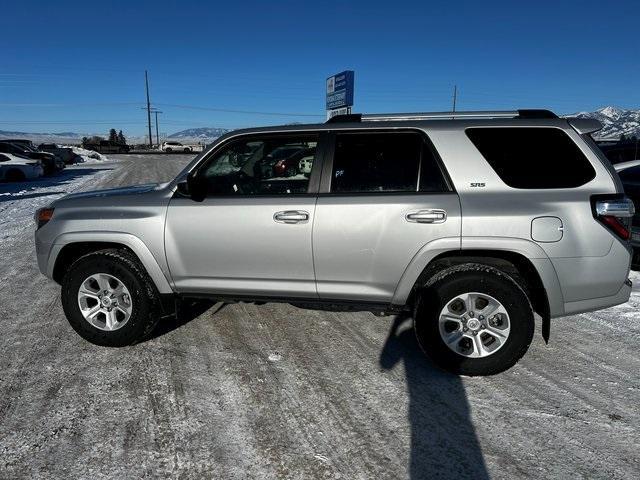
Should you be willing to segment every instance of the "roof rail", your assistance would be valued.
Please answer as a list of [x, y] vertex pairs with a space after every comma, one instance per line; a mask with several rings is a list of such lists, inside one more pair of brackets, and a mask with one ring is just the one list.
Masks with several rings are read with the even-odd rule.
[[362, 121], [396, 121], [419, 120], [453, 119], [480, 118], [513, 118], [519, 115], [517, 111], [459, 111], [457, 112], [429, 112], [407, 113], [377, 114], [362, 114]]
[[508, 118], [544, 119], [547, 118], [558, 118], [555, 114], [549, 110], [527, 109], [510, 111], [468, 111], [446, 112], [429, 112], [407, 113], [373, 114], [358, 114], [340, 115], [330, 118], [326, 123], [356, 122], [363, 121], [410, 121], [433, 120], [460, 119]]

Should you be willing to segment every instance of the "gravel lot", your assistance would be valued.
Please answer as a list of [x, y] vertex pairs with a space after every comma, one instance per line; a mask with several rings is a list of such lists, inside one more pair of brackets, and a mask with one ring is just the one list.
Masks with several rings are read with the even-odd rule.
[[110, 156], [116, 161], [73, 167], [51, 180], [0, 187], [0, 478], [312, 478], [372, 479], [469, 478], [640, 478], [639, 290], [635, 289], [630, 303], [613, 309], [555, 320], [549, 346], [537, 335], [527, 356], [512, 370], [493, 378], [459, 378], [437, 370], [418, 352], [408, 318], [375, 317], [368, 313], [335, 313], [306, 311], [282, 304], [195, 306], [191, 321], [166, 323], [152, 340], [133, 347], [111, 350], [86, 343], [68, 326], [59, 301], [59, 287], [39, 274], [35, 263], [32, 211], [66, 192], [168, 180], [192, 157], [180, 156]]

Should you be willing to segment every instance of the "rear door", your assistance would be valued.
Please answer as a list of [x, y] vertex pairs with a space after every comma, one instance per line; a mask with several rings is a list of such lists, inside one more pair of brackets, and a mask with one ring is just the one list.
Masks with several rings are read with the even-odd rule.
[[459, 240], [461, 231], [460, 202], [445, 174], [430, 142], [424, 133], [419, 131], [365, 131], [338, 132], [333, 135], [317, 204], [313, 234], [314, 258], [318, 296], [323, 299], [345, 299], [376, 303], [390, 303], [400, 279], [411, 260], [423, 246], [434, 240], [449, 237]]

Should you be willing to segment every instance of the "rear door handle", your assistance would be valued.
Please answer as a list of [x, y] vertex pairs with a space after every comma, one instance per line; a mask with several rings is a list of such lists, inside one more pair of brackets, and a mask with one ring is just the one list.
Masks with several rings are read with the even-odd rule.
[[273, 216], [274, 221], [280, 223], [292, 224], [299, 223], [304, 223], [308, 222], [309, 218], [309, 213], [305, 211], [299, 210], [290, 210], [284, 211], [276, 212]]
[[431, 209], [429, 210], [422, 210], [415, 212], [408, 213], [405, 217], [406, 221], [417, 223], [445, 223], [447, 216], [445, 210], [435, 209]]

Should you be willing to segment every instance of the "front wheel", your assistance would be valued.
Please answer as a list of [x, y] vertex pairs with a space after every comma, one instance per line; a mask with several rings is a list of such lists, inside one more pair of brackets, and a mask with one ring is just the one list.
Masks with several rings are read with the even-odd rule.
[[69, 323], [80, 336], [92, 343], [104, 346], [120, 347], [137, 343], [153, 331], [160, 317], [158, 295], [151, 280], [137, 260], [131, 253], [121, 250], [110, 249], [87, 254], [73, 263], [63, 279], [61, 297], [63, 308]]
[[531, 304], [523, 289], [508, 275], [492, 267], [479, 264], [465, 264], [446, 269], [431, 280], [419, 296], [414, 317], [416, 335], [421, 348], [439, 366], [454, 373], [468, 376], [497, 374], [513, 366], [526, 352], [532, 340], [534, 331], [534, 319]]

